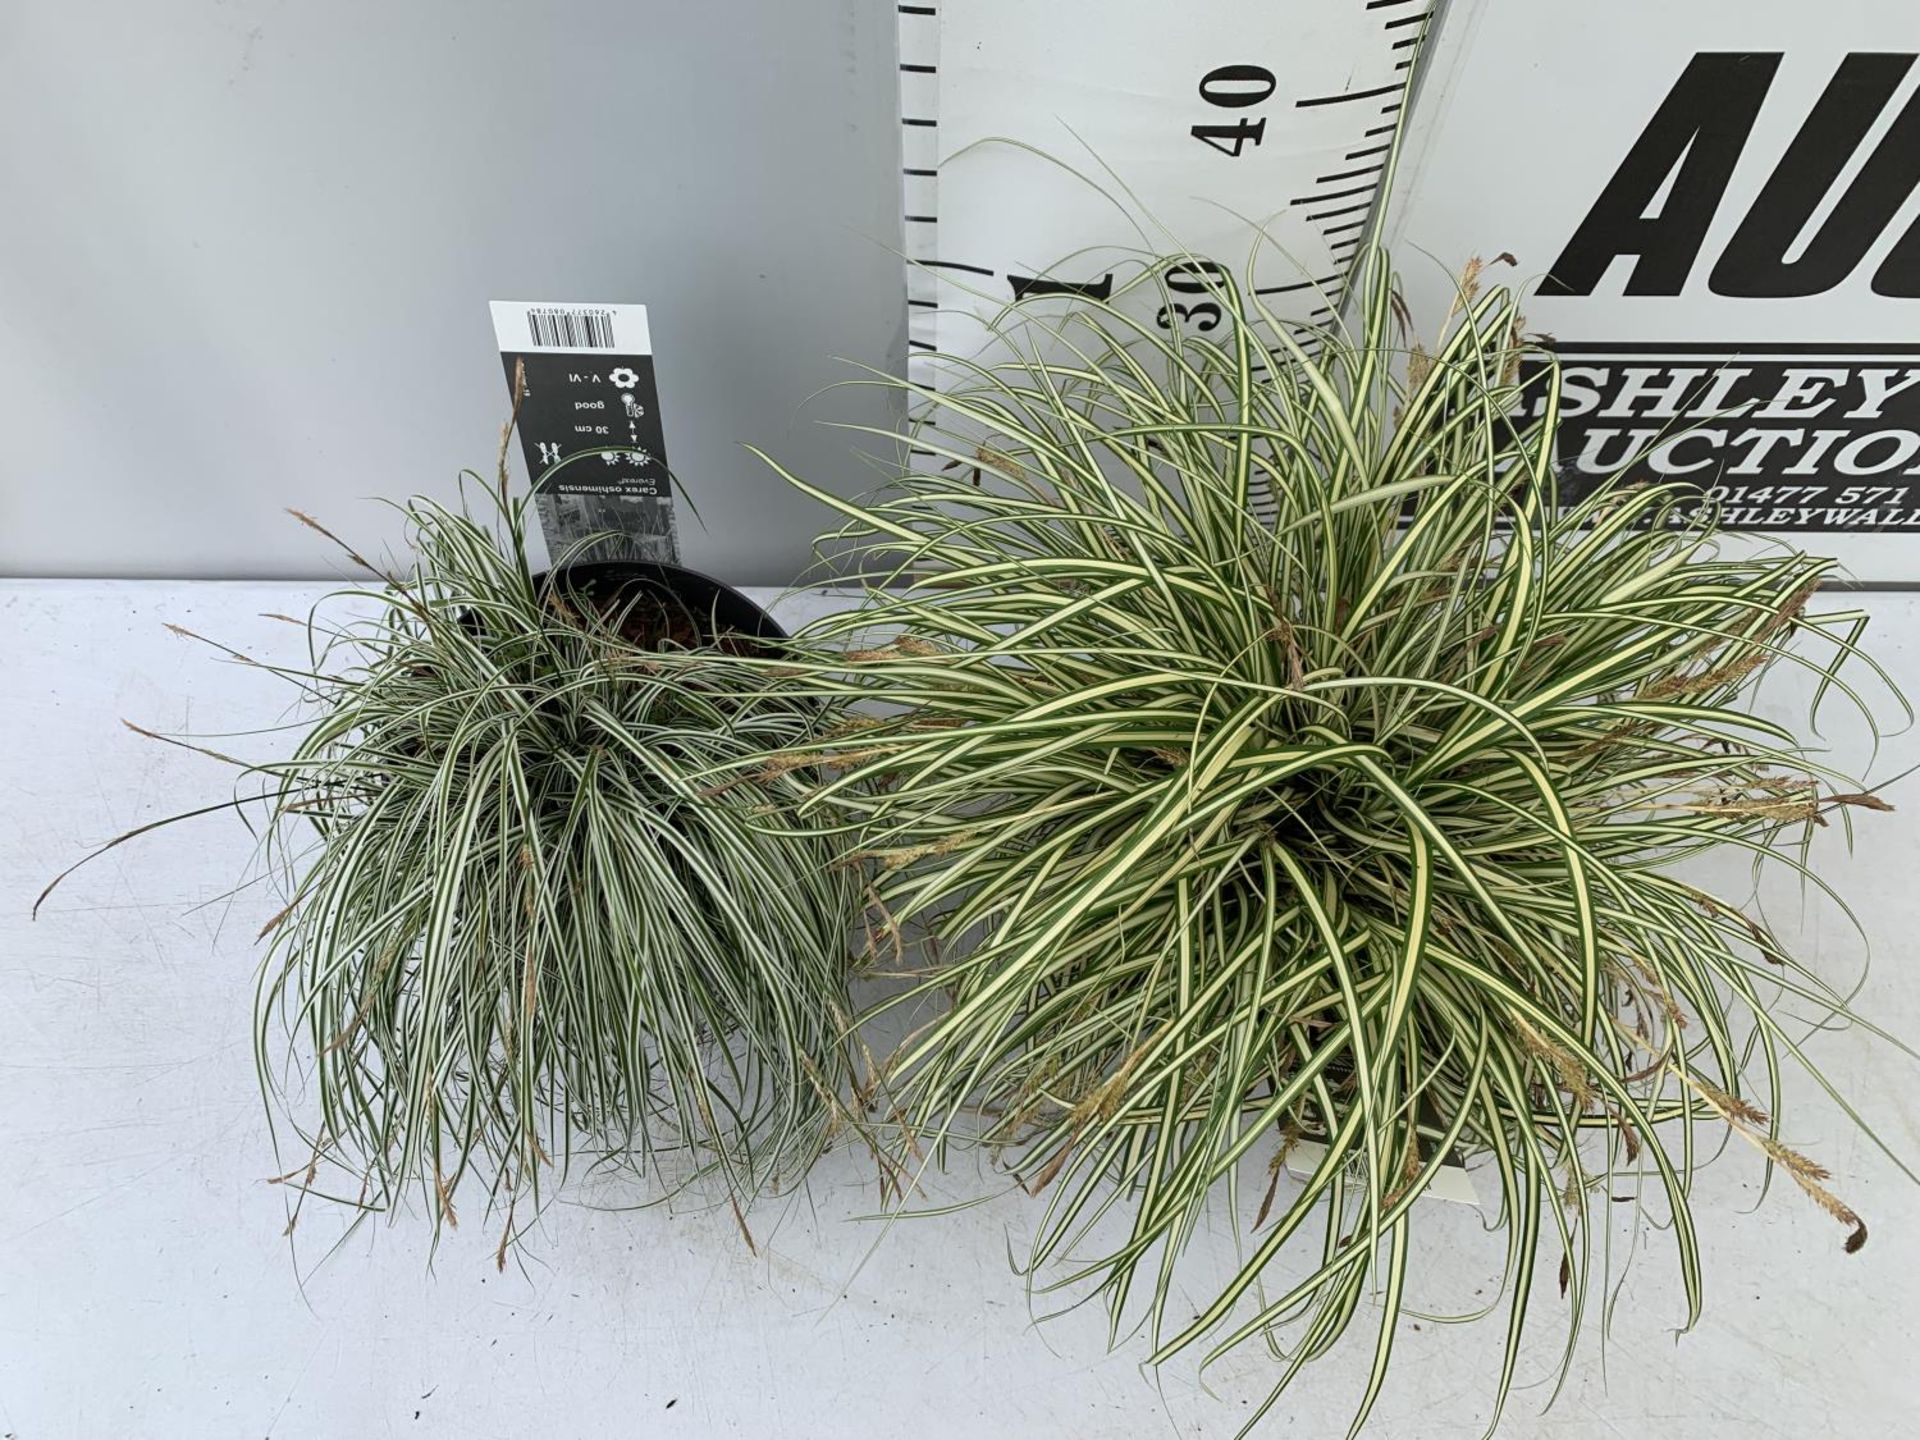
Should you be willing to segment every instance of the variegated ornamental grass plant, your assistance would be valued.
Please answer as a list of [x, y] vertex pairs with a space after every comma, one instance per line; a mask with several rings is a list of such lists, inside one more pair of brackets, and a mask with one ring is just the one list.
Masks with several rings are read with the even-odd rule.
[[[1527, 387], [1516, 299], [1468, 274], [1443, 338], [1426, 350], [1406, 337], [1385, 257], [1364, 265], [1349, 330], [1296, 338], [1223, 268], [1185, 255], [1157, 263], [1113, 296], [1016, 305], [997, 324], [1006, 363], [949, 362], [915, 442], [927, 460], [867, 503], [797, 484], [837, 511], [871, 586], [864, 607], [823, 620], [807, 637], [839, 656], [842, 697], [876, 703], [812, 802], [883, 868], [880, 898], [939, 957], [897, 1001], [914, 1019], [887, 1072], [908, 1166], [963, 1140], [1000, 1152], [1040, 1203], [1029, 1262], [1048, 1287], [1103, 1295], [1117, 1336], [1143, 1321], [1155, 1361], [1264, 1340], [1276, 1356], [1274, 1397], [1357, 1323], [1377, 1347], [1354, 1428], [1378, 1396], [1422, 1251], [1422, 1197], [1446, 1158], [1466, 1155], [1491, 1175], [1505, 1232], [1505, 1360], [1489, 1379], [1497, 1425], [1530, 1314], [1558, 1312], [1574, 1335], [1607, 1286], [1619, 1197], [1668, 1232], [1694, 1322], [1703, 1292], [1691, 1181], [1718, 1131], [1750, 1144], [1862, 1244], [1867, 1227], [1780, 1129], [1783, 1070], [1814, 1066], [1788, 1008], [1846, 1014], [1843, 998], [1732, 897], [1707, 893], [1674, 867], [1714, 851], [1799, 871], [1808, 828], [1889, 806], [1743, 700], [1771, 664], [1810, 666], [1822, 700], [1868, 705], [1849, 676], [1885, 681], [1857, 649], [1864, 618], [1815, 594], [1832, 565], [1788, 548], [1724, 548], [1692, 491], [1623, 482], [1562, 494], [1555, 471], [1553, 385]], [[1198, 1296], [1182, 1251], [1219, 1205], [1241, 1231], [1238, 1273]], [[1197, 276], [1217, 314], [1171, 332], [1150, 320], [1159, 302], [1194, 301]], [[1283, 1164], [1303, 1138], [1325, 1146], [1297, 1184]]]
[[629, 597], [589, 602], [563, 584], [540, 585], [528, 561], [529, 500], [506, 496], [504, 456], [499, 491], [477, 483], [458, 510], [417, 498], [402, 507], [415, 560], [405, 573], [387, 576], [348, 550], [368, 575], [299, 621], [310, 652], [298, 665], [257, 660], [292, 685], [300, 739], [287, 756], [245, 766], [239, 808], [264, 810], [265, 860], [288, 900], [266, 929], [255, 1038], [261, 1084], [293, 1127], [283, 1184], [375, 1213], [415, 1198], [438, 1230], [481, 1208], [499, 1223], [501, 1265], [557, 1179], [579, 1162], [634, 1170], [670, 1189], [715, 1174], [738, 1219], [753, 1196], [802, 1174], [833, 1130], [847, 1075], [849, 933], [863, 912], [863, 882], [830, 838], [791, 821], [807, 770], [769, 761], [821, 732], [827, 713], [774, 652], [673, 624], [635, 625]]

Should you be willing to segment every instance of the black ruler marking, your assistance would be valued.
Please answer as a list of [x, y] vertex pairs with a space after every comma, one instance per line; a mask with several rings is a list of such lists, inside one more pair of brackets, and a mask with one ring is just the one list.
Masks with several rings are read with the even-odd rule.
[[1386, 85], [1339, 95], [1303, 98], [1295, 102], [1297, 108], [1308, 108], [1370, 98], [1391, 93], [1400, 89], [1400, 82], [1395, 82]]
[[926, 268], [939, 269], [950, 269], [988, 277], [994, 276], [997, 272], [991, 269], [958, 262], [934, 260], [924, 260], [915, 262]]
[[936, 126], [937, 121], [927, 118], [903, 117], [901, 123], [906, 126], [932, 128]]
[[938, 73], [936, 66], [920, 64], [902, 63], [899, 66], [900, 71], [907, 73], [924, 74], [934, 74]]
[[1011, 273], [1007, 276], [1014, 299], [1018, 301], [1033, 297], [1068, 295], [1080, 295], [1104, 301], [1112, 294], [1113, 274], [1107, 273], [1100, 280], [1092, 282], [1074, 282], [1042, 277], [1031, 277]]
[[1371, 208], [1371, 200], [1357, 204], [1345, 206], [1330, 210], [1310, 214], [1306, 217], [1311, 221], [1317, 221], [1366, 210]]
[[1345, 159], [1359, 159], [1370, 155], [1383, 153], [1390, 148], [1386, 143], [1346, 153]]
[[1295, 197], [1289, 203], [1297, 206], [1316, 204], [1360, 194], [1370, 194], [1377, 190], [1377, 182], [1332, 192]]
[[1283, 285], [1256, 287], [1254, 294], [1264, 295], [1295, 292], [1319, 287], [1342, 280], [1342, 275], [1335, 274]]
[[1317, 177], [1315, 183], [1326, 183], [1376, 173], [1384, 169], [1384, 162], [1379, 164]]
[[1430, 16], [1430, 11], [1419, 15], [1404, 17], [1388, 21], [1381, 28], [1388, 30], [1424, 23]]

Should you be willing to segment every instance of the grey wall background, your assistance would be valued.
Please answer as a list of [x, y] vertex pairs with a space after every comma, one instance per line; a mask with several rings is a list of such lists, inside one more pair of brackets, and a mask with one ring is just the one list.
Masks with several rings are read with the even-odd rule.
[[786, 583], [802, 567], [820, 516], [738, 446], [759, 443], [811, 478], [852, 492], [873, 483], [848, 435], [819, 426], [821, 417], [887, 423], [886, 402], [867, 391], [806, 398], [851, 373], [835, 356], [893, 369], [903, 348], [893, 7], [862, 0], [753, 0], [721, 6], [646, 0], [5, 0], [0, 23], [0, 573], [18, 575], [328, 576], [337, 559], [282, 511], [295, 505], [375, 548], [399, 542], [392, 518], [367, 497], [452, 493], [459, 466], [490, 467], [507, 398], [484, 303], [490, 298], [621, 299], [649, 304], [669, 457], [698, 500], [706, 530], [681, 513], [685, 560], [739, 582]]

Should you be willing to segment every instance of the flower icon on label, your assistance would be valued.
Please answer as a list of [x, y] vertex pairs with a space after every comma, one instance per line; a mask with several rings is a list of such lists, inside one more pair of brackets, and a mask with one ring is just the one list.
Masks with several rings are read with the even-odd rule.
[[611, 370], [608, 377], [614, 385], [624, 390], [630, 390], [637, 385], [639, 378], [636, 372], [626, 366]]

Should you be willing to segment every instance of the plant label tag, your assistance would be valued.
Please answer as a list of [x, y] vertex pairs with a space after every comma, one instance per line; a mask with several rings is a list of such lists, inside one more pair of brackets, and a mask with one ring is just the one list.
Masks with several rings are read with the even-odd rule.
[[489, 307], [510, 393], [517, 398], [517, 425], [540, 524], [550, 556], [677, 563], [678, 551], [646, 310], [644, 305], [492, 301]]

